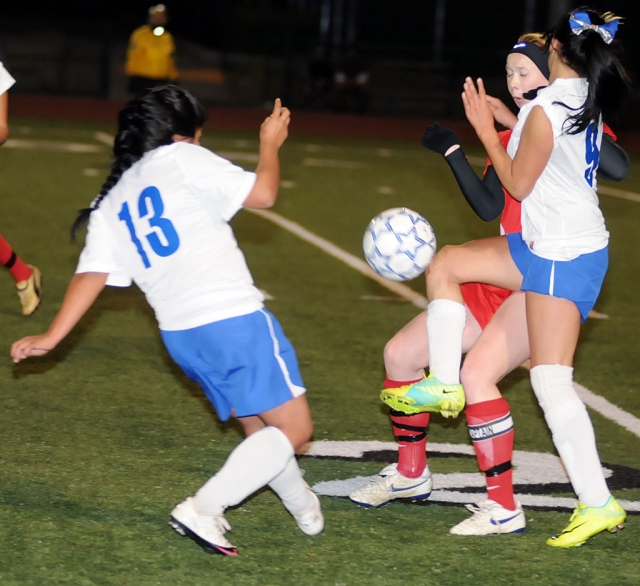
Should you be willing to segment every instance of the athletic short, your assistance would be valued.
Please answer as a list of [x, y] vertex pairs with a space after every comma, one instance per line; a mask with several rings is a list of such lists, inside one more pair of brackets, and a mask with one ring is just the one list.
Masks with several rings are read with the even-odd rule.
[[591, 253], [584, 254], [570, 261], [556, 261], [545, 259], [534, 254], [523, 240], [520, 232], [507, 235], [510, 252], [517, 267], [523, 276], [522, 291], [530, 291], [566, 299], [575, 303], [581, 313], [581, 321], [585, 320], [597, 300], [608, 266], [608, 247]]
[[186, 330], [172, 331], [161, 330], [162, 339], [171, 356], [188, 377], [200, 384], [222, 420], [230, 419], [232, 408], [238, 417], [257, 415], [285, 403], [293, 398], [305, 393], [294, 348], [285, 335], [278, 321], [265, 307], [250, 314], [227, 319]]
[[464, 303], [476, 320], [482, 329], [484, 329], [498, 309], [502, 304], [513, 292], [509, 290], [487, 284], [477, 283], [466, 283], [461, 286], [461, 292], [463, 297]]

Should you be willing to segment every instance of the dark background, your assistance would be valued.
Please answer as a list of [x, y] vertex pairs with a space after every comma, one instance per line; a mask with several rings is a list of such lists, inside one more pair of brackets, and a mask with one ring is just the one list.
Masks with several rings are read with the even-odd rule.
[[[389, 115], [442, 113], [443, 103], [458, 103], [461, 81], [466, 75], [481, 76], [487, 80], [490, 91], [508, 99], [504, 85], [504, 59], [509, 48], [523, 31], [546, 31], [559, 14], [584, 3], [562, 0], [168, 0], [169, 27], [180, 49], [181, 41], [198, 44], [222, 57], [214, 66], [224, 68], [226, 56], [237, 54], [263, 56], [281, 60], [284, 73], [275, 83], [282, 86], [280, 90], [296, 106], [295, 84], [304, 82], [291, 64], [309, 57], [317, 45], [323, 45], [332, 59], [339, 60], [348, 46], [355, 45], [361, 56], [374, 68], [381, 64], [402, 69], [407, 73], [396, 83], [398, 91], [373, 105], [371, 113]], [[146, 21], [147, 11], [152, 2], [136, 0], [43, 0], [19, 2], [3, 1], [0, 6], [0, 41], [5, 41], [3, 59], [18, 81], [15, 91], [81, 94], [108, 97], [113, 93], [113, 82], [108, 73], [115, 49], [124, 45], [132, 30]], [[640, 54], [640, 0], [594, 0], [588, 5], [603, 10], [610, 10], [626, 18], [618, 36], [626, 50], [626, 65], [633, 78], [637, 79]], [[97, 72], [96, 80], [79, 88], [60, 80], [48, 84], [28, 82], [30, 71], [47, 59], [51, 68], [61, 70], [73, 60], [84, 60], [86, 68]], [[622, 116], [625, 126], [640, 128], [635, 88]], [[47, 50], [43, 38], [56, 34], [56, 49]], [[461, 109], [453, 106], [444, 113], [458, 118]], [[79, 49], [82, 38], [95, 44], [90, 49]], [[439, 103], [432, 97], [438, 89]], [[425, 73], [438, 71], [438, 76]]]

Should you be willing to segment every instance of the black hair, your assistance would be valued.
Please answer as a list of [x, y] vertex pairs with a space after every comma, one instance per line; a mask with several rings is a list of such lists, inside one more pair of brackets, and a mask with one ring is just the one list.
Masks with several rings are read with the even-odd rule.
[[586, 13], [590, 20], [589, 24], [598, 26], [614, 21], [620, 21], [618, 17], [609, 12], [603, 13], [587, 7], [580, 7], [564, 15], [547, 37], [547, 50], [550, 46], [552, 39], [556, 39], [561, 45], [559, 54], [560, 60], [588, 81], [588, 91], [584, 105], [580, 108], [575, 109], [559, 103], [576, 112], [568, 118], [569, 126], [566, 133], [577, 134], [585, 130], [591, 122], [599, 120], [601, 116], [605, 117], [616, 112], [624, 96], [629, 91], [630, 79], [622, 64], [622, 49], [618, 41], [614, 39], [607, 43], [595, 28], [588, 28], [577, 34], [572, 31], [570, 21], [576, 13]]
[[171, 144], [174, 134], [194, 138], [197, 130], [203, 126], [206, 118], [202, 105], [187, 91], [175, 85], [162, 85], [143, 91], [128, 103], [120, 112], [118, 118], [118, 129], [114, 142], [113, 151], [115, 158], [108, 176], [102, 186], [98, 196], [92, 201], [90, 208], [81, 209], [71, 229], [71, 237], [74, 241], [76, 230], [87, 223], [92, 211], [97, 209], [103, 199], [117, 183], [124, 172], [141, 159], [144, 154], [161, 146]]

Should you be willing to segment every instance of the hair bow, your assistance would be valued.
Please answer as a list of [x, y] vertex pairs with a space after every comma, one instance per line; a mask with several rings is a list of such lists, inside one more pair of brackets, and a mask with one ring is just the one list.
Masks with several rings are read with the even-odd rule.
[[615, 37], [618, 27], [618, 20], [611, 20], [610, 22], [599, 25], [593, 25], [587, 12], [576, 12], [570, 15], [569, 23], [572, 33], [579, 35], [587, 30], [593, 30], [598, 33], [606, 44], [610, 44]]

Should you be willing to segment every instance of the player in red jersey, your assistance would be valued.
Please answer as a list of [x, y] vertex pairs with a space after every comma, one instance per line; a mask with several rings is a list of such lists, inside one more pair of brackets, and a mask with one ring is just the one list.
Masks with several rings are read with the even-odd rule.
[[[467, 354], [460, 375], [467, 399], [466, 415], [479, 466], [486, 476], [489, 499], [472, 508], [474, 516], [453, 528], [452, 533], [463, 534], [520, 533], [525, 527], [524, 513], [514, 498], [511, 465], [514, 435], [509, 406], [498, 390], [497, 382], [530, 357], [523, 293], [477, 283], [461, 285], [466, 309], [466, 325], [463, 335], [463, 352]], [[429, 413], [409, 414], [391, 409], [390, 414], [399, 449], [399, 462], [385, 468], [373, 482], [357, 489], [349, 496], [359, 505], [379, 507], [394, 499], [426, 499], [431, 492], [432, 482], [426, 459], [426, 430], [430, 417]], [[455, 133], [436, 124], [427, 128], [422, 140], [424, 146], [443, 155], [450, 166], [465, 198], [479, 217], [488, 222], [501, 216], [500, 229], [502, 234], [520, 232], [520, 204], [503, 189], [489, 160], [482, 180], [477, 176], [465, 157]], [[385, 346], [386, 388], [399, 387], [421, 379], [432, 356], [437, 355], [438, 348], [428, 348], [425, 311], [401, 329]], [[519, 108], [533, 99], [538, 89], [548, 85], [548, 58], [541, 35], [530, 34], [522, 36], [509, 53], [506, 66], [509, 91]], [[628, 175], [629, 161], [625, 152], [615, 144], [612, 136], [603, 140], [599, 173], [609, 179], [620, 180]], [[488, 98], [496, 120], [508, 129], [499, 134], [505, 148], [517, 118], [499, 99]], [[438, 308], [431, 304], [430, 317]], [[490, 523], [497, 516], [498, 523]]]
[[[41, 296], [41, 275], [38, 268], [24, 263], [21, 258], [17, 255], [9, 243], [0, 235], [0, 263], [8, 269], [15, 281], [17, 292], [21, 302], [23, 315], [27, 316], [34, 312], [40, 302]], [[16, 82], [0, 61], [0, 146], [6, 141], [8, 136], [8, 89]]]

